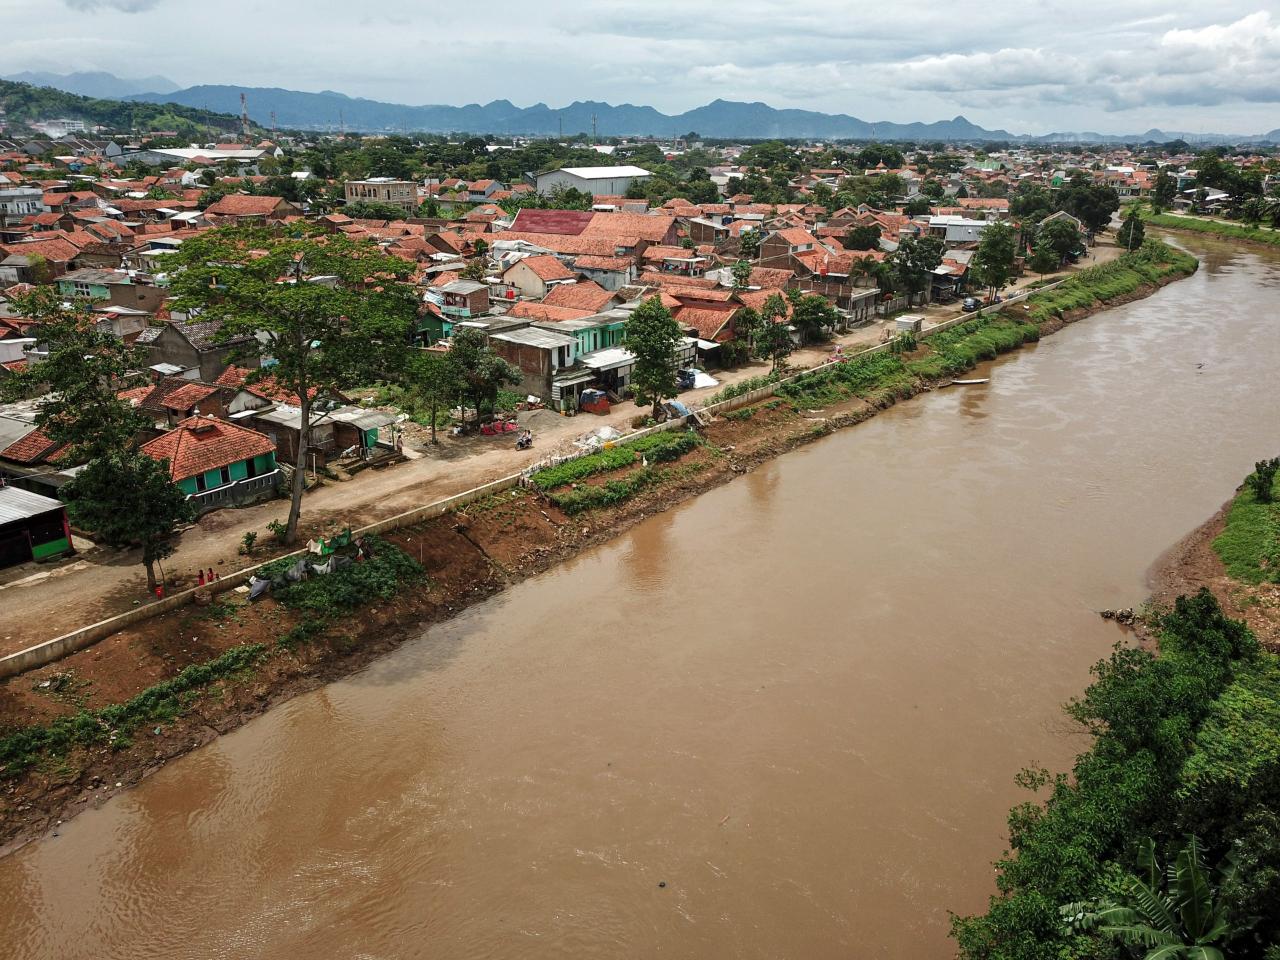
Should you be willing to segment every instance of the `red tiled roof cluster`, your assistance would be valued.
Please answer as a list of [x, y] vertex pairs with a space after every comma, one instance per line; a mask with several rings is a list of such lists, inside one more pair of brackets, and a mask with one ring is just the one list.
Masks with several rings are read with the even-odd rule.
[[142, 446], [141, 450], [153, 459], [169, 461], [170, 476], [175, 482], [274, 451], [275, 447], [270, 438], [253, 430], [210, 417], [194, 416], [181, 421], [175, 428]]

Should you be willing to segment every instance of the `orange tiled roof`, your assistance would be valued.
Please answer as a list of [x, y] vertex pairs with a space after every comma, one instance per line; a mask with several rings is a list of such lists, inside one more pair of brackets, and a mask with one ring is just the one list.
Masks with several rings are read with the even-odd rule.
[[195, 476], [253, 457], [273, 452], [275, 448], [270, 438], [253, 430], [210, 417], [194, 416], [181, 421], [175, 428], [142, 446], [141, 451], [157, 460], [169, 460], [170, 477], [175, 481]]

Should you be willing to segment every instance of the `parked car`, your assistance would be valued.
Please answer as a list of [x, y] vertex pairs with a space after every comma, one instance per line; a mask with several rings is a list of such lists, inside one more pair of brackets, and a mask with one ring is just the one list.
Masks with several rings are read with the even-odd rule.
[[962, 311], [969, 312], [977, 311], [982, 305], [980, 301], [976, 298], [971, 296], [965, 298], [962, 302]]

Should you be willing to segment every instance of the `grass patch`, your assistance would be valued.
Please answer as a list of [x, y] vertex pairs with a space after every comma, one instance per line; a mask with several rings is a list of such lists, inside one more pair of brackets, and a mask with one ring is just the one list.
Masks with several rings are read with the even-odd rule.
[[1114, 261], [1081, 270], [1053, 289], [1034, 294], [1025, 301], [1027, 319], [1040, 323], [1074, 310], [1092, 307], [1096, 302], [1108, 300], [1134, 292], [1145, 284], [1154, 283], [1172, 274], [1188, 274], [1195, 271], [1199, 262], [1192, 256], [1180, 252], [1156, 240], [1147, 240], [1140, 249], [1122, 255]]
[[1258, 503], [1253, 491], [1246, 486], [1237, 495], [1228, 511], [1224, 531], [1213, 541], [1213, 547], [1225, 565], [1230, 576], [1240, 581], [1255, 585], [1267, 582], [1280, 582], [1280, 503]]
[[1240, 239], [1280, 247], [1280, 231], [1238, 224], [1226, 223], [1189, 216], [1166, 214], [1155, 214], [1148, 210], [1139, 210], [1143, 220], [1150, 225], [1163, 228], [1192, 232], [1228, 239]]
[[652, 434], [624, 443], [535, 472], [530, 478], [531, 483], [544, 493], [559, 487], [578, 482], [596, 474], [622, 469], [644, 458], [651, 462], [664, 462], [677, 459], [701, 443], [701, 439], [692, 431], [677, 432], [667, 431]]
[[253, 668], [264, 657], [266, 648], [261, 644], [247, 644], [229, 650], [213, 660], [189, 666], [174, 677], [148, 688], [121, 704], [113, 704], [94, 710], [83, 710], [71, 716], [56, 719], [47, 725], [29, 727], [0, 738], [0, 777], [12, 778], [39, 761], [63, 757], [74, 747], [111, 743], [118, 750], [131, 744], [131, 735], [140, 726], [173, 721], [185, 711], [204, 688]]
[[782, 371], [778, 370], [767, 374], [749, 378], [734, 384], [728, 385], [707, 399], [707, 405], [734, 398], [744, 395], [752, 391], [775, 383], [787, 375]]
[[550, 494], [548, 498], [567, 514], [574, 515], [587, 510], [617, 505], [633, 497], [649, 487], [690, 476], [703, 468], [704, 464], [699, 463], [673, 467], [644, 467], [626, 476], [610, 480], [601, 485], [582, 485], [571, 489]]

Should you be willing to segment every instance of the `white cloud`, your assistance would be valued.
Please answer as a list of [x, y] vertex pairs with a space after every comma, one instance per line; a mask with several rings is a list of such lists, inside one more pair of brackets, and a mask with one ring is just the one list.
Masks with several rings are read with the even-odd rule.
[[83, 12], [90, 12], [100, 10], [114, 10], [126, 13], [137, 13], [153, 9], [158, 5], [159, 0], [64, 0], [66, 6], [73, 10]]
[[[1198, 6], [1166, 0], [1128, 0], [1122, 10], [1110, 0], [961, 0], [903, 8], [861, 0], [817, 0], [785, 5], [772, 0], [617, 0], [597, 4], [552, 0], [533, 6], [517, 0], [491, 0], [479, 30], [474, 7], [390, 0], [352, 12], [351, 0], [222, 0], [215, 17], [197, 0], [63, 0], [61, 11], [24, 19], [23, 40], [6, 47], [5, 70], [118, 70], [145, 50], [148, 72], [163, 73], [184, 84], [225, 83], [340, 92], [402, 103], [465, 103], [507, 98], [522, 106], [541, 101], [557, 106], [579, 99], [646, 104], [672, 114], [721, 98], [851, 114], [869, 120], [937, 120], [961, 113], [983, 125], [1027, 132], [1074, 128], [1129, 132], [1155, 126], [1173, 129], [1261, 132], [1275, 127], [1274, 108], [1280, 100], [1280, 25], [1267, 7], [1276, 0], [1221, 0]], [[0, 0], [0, 23], [24, 13], [30, 0]]]

